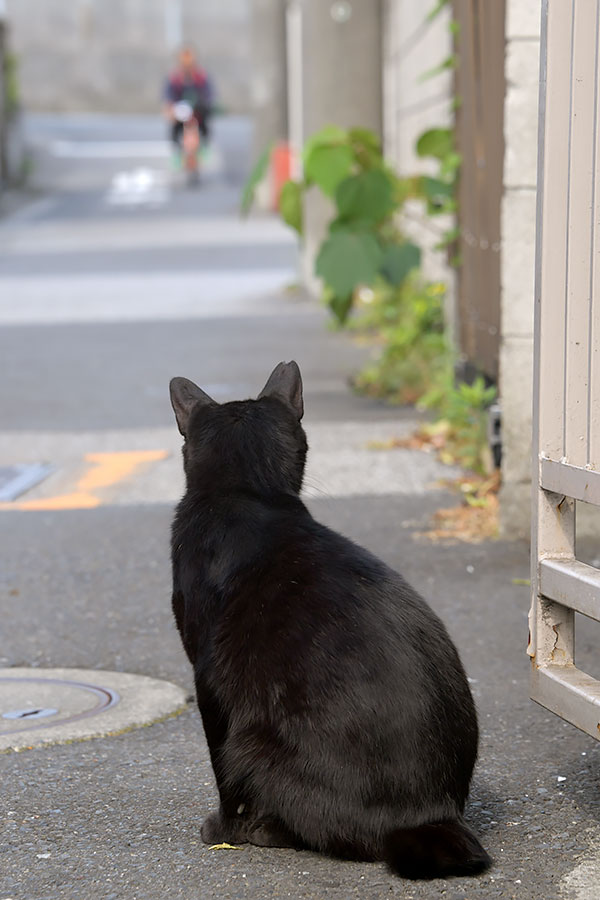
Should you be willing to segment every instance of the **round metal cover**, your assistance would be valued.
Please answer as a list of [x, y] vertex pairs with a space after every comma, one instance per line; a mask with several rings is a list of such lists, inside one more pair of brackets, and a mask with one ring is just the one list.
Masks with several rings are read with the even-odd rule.
[[7, 732], [14, 733], [53, 727], [93, 716], [119, 702], [119, 696], [115, 691], [105, 687], [71, 680], [31, 676], [25, 677], [1, 675], [0, 680], [0, 708], [5, 707], [4, 697], [9, 695], [24, 700], [22, 708], [2, 713], [2, 718], [9, 721], [4, 723], [0, 722], [0, 735]]
[[143, 676], [124, 673], [70, 669], [15, 669], [0, 669], [0, 751], [25, 749], [42, 744], [78, 740], [114, 734], [147, 724], [186, 708], [186, 694], [183, 689], [168, 682]]

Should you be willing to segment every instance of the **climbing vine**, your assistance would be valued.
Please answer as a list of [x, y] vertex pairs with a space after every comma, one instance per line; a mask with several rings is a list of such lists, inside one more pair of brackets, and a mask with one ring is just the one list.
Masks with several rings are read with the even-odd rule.
[[[439, 126], [427, 129], [416, 139], [416, 156], [430, 161], [430, 174], [398, 175], [385, 159], [378, 136], [364, 128], [343, 129], [331, 124], [309, 137], [302, 149], [302, 176], [284, 183], [278, 208], [284, 221], [302, 237], [304, 200], [308, 191], [319, 190], [326, 199], [330, 210], [327, 232], [316, 254], [315, 273], [323, 282], [323, 298], [338, 323], [359, 331], [380, 348], [379, 354], [355, 379], [356, 390], [399, 403], [417, 403], [437, 413], [438, 421], [433, 426], [438, 447], [443, 446], [446, 456], [479, 473], [491, 468], [486, 435], [487, 409], [496, 392], [479, 378], [470, 385], [456, 385], [454, 375], [455, 354], [445, 335], [443, 308], [447, 285], [427, 281], [421, 268], [422, 248], [402, 232], [400, 215], [409, 200], [420, 200], [427, 217], [455, 216], [457, 187], [461, 164], [453, 129]], [[268, 152], [260, 159], [246, 187], [243, 204], [246, 212], [251, 205], [253, 189], [267, 170]], [[445, 232], [436, 249], [448, 253], [459, 234], [454, 226]], [[453, 53], [421, 77], [432, 78], [457, 64]], [[439, 0], [425, 19], [430, 23], [449, 2]], [[451, 32], [456, 35], [456, 23], [450, 23]]]

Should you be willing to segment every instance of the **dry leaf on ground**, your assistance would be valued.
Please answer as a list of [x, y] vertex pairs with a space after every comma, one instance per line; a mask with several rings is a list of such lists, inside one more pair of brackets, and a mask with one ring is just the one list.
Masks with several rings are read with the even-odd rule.
[[434, 541], [449, 540], [477, 543], [496, 538], [498, 534], [498, 492], [500, 485], [500, 473], [498, 469], [489, 476], [465, 475], [453, 481], [445, 482], [446, 486], [460, 492], [463, 498], [460, 505], [450, 508], [437, 510], [434, 514], [431, 528], [419, 535]]
[[242, 848], [237, 846], [232, 845], [228, 843], [221, 843], [219, 844], [212, 845], [207, 849], [212, 850], [228, 849], [231, 850], [242, 850]]

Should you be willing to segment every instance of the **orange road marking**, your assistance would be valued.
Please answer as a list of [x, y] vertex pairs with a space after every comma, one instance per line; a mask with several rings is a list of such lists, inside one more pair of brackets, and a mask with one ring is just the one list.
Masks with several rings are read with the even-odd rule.
[[101, 505], [102, 499], [96, 492], [116, 484], [130, 477], [138, 469], [149, 463], [159, 461], [168, 457], [168, 450], [151, 450], [149, 451], [133, 451], [98, 453], [89, 453], [84, 456], [85, 461], [92, 464], [78, 481], [73, 492], [52, 497], [0, 503], [0, 509], [29, 510], [57, 510], [94, 508]]

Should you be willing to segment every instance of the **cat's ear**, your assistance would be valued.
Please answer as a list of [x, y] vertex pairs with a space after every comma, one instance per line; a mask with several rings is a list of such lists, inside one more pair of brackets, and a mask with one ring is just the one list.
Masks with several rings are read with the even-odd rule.
[[298, 365], [294, 360], [288, 363], [280, 362], [274, 369], [257, 399], [267, 396], [274, 396], [285, 401], [295, 412], [300, 421], [304, 413], [303, 400], [303, 390], [301, 374]]
[[170, 397], [180, 433], [185, 437], [186, 436], [189, 419], [193, 408], [199, 403], [206, 405], [216, 405], [216, 402], [193, 382], [183, 377], [175, 377], [170, 382]]

